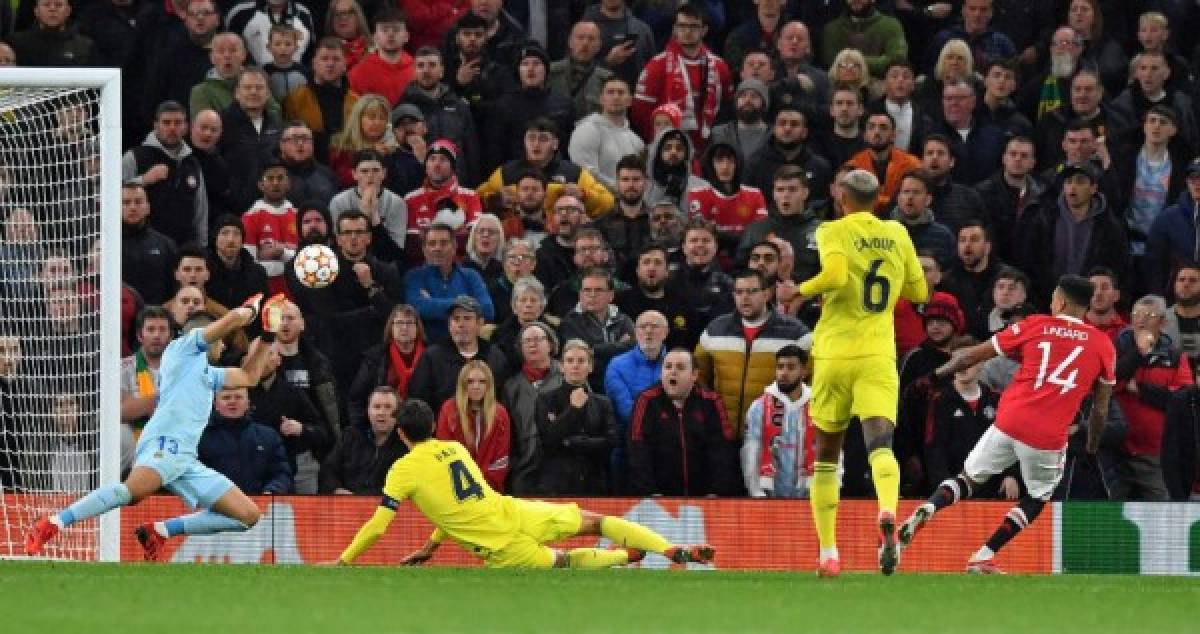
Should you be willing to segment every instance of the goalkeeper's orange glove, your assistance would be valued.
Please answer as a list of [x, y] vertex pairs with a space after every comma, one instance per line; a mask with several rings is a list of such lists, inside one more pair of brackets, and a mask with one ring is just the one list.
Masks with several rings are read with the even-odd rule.
[[253, 321], [259, 314], [260, 310], [260, 306], [264, 297], [263, 293], [257, 293], [247, 298], [243, 303], [242, 306], [250, 308], [252, 311], [252, 317], [247, 321]]
[[265, 302], [262, 312], [262, 327], [265, 332], [273, 333], [277, 332], [282, 320], [282, 316], [284, 307], [288, 301], [287, 297], [284, 294], [280, 293], [273, 296]]

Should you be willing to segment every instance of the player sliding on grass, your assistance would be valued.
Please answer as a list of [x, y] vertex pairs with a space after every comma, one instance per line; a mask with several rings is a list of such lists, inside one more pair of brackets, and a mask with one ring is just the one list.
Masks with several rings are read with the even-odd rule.
[[926, 302], [928, 291], [925, 279], [907, 230], [897, 222], [879, 220], [873, 212], [880, 183], [873, 174], [857, 168], [842, 177], [837, 201], [846, 216], [819, 226], [815, 236], [822, 265], [820, 273], [797, 288], [800, 299], [823, 295], [822, 312], [812, 339], [813, 378], [810, 411], [816, 430], [814, 475], [810, 489], [810, 503], [820, 544], [818, 575], [831, 578], [840, 574], [840, 562], [836, 545], [836, 524], [839, 495], [838, 466], [845, 433], [852, 417], [860, 418], [880, 512], [878, 517], [880, 533], [879, 567], [885, 576], [893, 573], [900, 559], [895, 537], [895, 513], [899, 496], [899, 468], [891, 447], [897, 413], [898, 389], [893, 309], [899, 296], [918, 304]]
[[1022, 363], [1011, 385], [1003, 393], [993, 426], [985, 432], [964, 462], [962, 473], [941, 483], [933, 496], [907, 519], [897, 532], [902, 546], [907, 546], [920, 528], [940, 510], [967, 496], [991, 477], [1018, 462], [1028, 493], [1008, 513], [1000, 526], [967, 563], [967, 573], [1004, 574], [993, 562], [994, 554], [1038, 517], [1062, 477], [1068, 435], [1084, 398], [1092, 391], [1093, 401], [1087, 425], [1087, 452], [1093, 456], [1098, 450], [1115, 376], [1115, 350], [1108, 336], [1083, 321], [1095, 288], [1087, 278], [1064, 274], [1052, 295], [1051, 316], [1032, 316], [997, 333], [988, 342], [956, 351], [950, 360], [935, 371], [941, 379], [1002, 353]]
[[263, 318], [264, 336], [254, 342], [240, 367], [212, 367], [223, 351], [223, 338], [256, 318], [263, 295], [256, 295], [215, 321], [208, 315], [193, 316], [184, 326], [184, 334], [169, 343], [162, 356], [157, 405], [137, 444], [135, 464], [124, 483], [112, 484], [93, 491], [59, 513], [39, 519], [26, 536], [25, 554], [36, 555], [64, 528], [121, 506], [137, 503], [163, 487], [182, 498], [189, 506], [205, 510], [159, 522], [145, 524], [134, 530], [148, 560], [157, 560], [166, 537], [184, 534], [193, 535], [245, 530], [256, 524], [260, 516], [257, 505], [226, 477], [198, 462], [196, 450], [199, 439], [208, 422], [215, 392], [223, 388], [252, 387], [259, 382], [267, 357], [268, 341], [278, 323], [279, 295], [266, 302]]
[[[371, 519], [362, 526], [351, 543], [339, 557], [338, 564], [351, 564], [383, 535], [402, 500], [409, 499], [436, 527], [427, 544], [401, 561], [410, 566], [428, 561], [447, 535], [491, 567], [518, 568], [540, 568], [563, 567], [593, 569], [613, 567], [640, 561], [647, 551], [659, 553], [676, 563], [711, 563], [715, 549], [706, 545], [679, 548], [648, 528], [624, 519], [581, 511], [577, 505], [533, 501], [500, 495], [490, 488], [464, 446], [455, 442], [433, 439], [435, 420], [431, 408], [420, 400], [408, 400], [399, 411], [397, 432], [411, 451], [393, 464], [387, 476], [382, 500]], [[619, 549], [576, 548], [564, 552], [544, 545], [578, 535], [602, 535], [618, 545]]]

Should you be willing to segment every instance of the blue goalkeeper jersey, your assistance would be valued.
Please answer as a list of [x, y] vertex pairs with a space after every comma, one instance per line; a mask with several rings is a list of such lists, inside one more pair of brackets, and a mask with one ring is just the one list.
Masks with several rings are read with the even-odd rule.
[[177, 453], [194, 457], [199, 439], [208, 422], [215, 394], [225, 383], [225, 369], [208, 365], [207, 353], [209, 345], [203, 337], [203, 328], [197, 328], [172, 341], [163, 352], [158, 380], [158, 401], [154, 412], [143, 431], [139, 444], [147, 442], [159, 442], [158, 437], [165, 437], [178, 442]]

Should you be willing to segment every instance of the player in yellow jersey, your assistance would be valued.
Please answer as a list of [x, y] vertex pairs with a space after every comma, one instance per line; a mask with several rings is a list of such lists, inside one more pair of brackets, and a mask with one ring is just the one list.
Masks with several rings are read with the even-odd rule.
[[840, 177], [838, 202], [846, 216], [819, 226], [815, 235], [822, 267], [820, 274], [798, 286], [801, 297], [822, 296], [821, 315], [814, 332], [811, 356], [813, 360], [812, 398], [809, 409], [816, 428], [814, 477], [810, 491], [810, 503], [820, 543], [818, 575], [833, 577], [840, 573], [835, 531], [839, 492], [837, 471], [845, 430], [854, 416], [861, 421], [873, 480], [879, 502], [881, 541], [878, 564], [885, 575], [893, 573], [900, 557], [895, 537], [895, 515], [899, 494], [899, 469], [891, 448], [898, 403], [898, 384], [893, 309], [899, 296], [920, 304], [927, 300], [928, 288], [907, 230], [898, 222], [881, 220], [872, 213], [880, 185], [874, 174], [857, 168]]
[[[339, 558], [338, 564], [350, 564], [378, 540], [392, 520], [400, 503], [408, 498], [436, 527], [427, 544], [401, 561], [406, 564], [420, 564], [428, 560], [447, 536], [492, 567], [521, 568], [606, 568], [640, 561], [647, 551], [661, 554], [676, 563], [710, 563], [715, 549], [706, 545], [679, 547], [642, 525], [620, 518], [581, 511], [577, 505], [526, 500], [498, 494], [490, 488], [465, 447], [456, 442], [433, 439], [435, 419], [432, 410], [421, 400], [409, 400], [400, 408], [398, 430], [411, 452], [395, 462], [387, 475], [381, 504]], [[566, 551], [553, 550], [544, 544], [578, 535], [602, 535], [618, 545], [618, 549], [577, 548]]]

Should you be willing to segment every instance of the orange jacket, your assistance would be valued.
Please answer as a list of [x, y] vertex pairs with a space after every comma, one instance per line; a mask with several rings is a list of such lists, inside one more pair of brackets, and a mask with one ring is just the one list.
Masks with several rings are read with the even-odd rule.
[[[902, 180], [905, 175], [921, 166], [920, 160], [913, 155], [892, 147], [885, 176], [880, 178], [881, 186], [875, 209], [877, 215], [885, 214], [891, 206], [892, 201], [900, 187]], [[873, 155], [871, 149], [864, 149], [852, 156], [847, 162], [857, 167], [873, 173], [875, 172]]]

